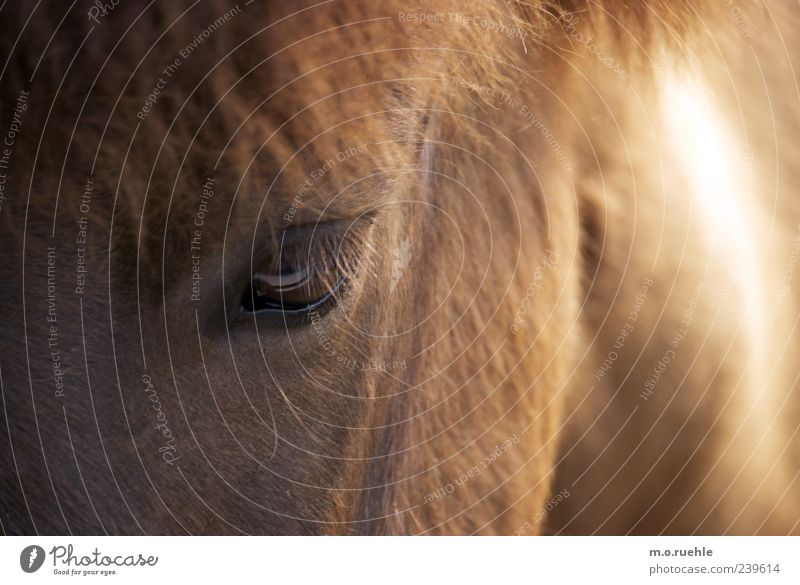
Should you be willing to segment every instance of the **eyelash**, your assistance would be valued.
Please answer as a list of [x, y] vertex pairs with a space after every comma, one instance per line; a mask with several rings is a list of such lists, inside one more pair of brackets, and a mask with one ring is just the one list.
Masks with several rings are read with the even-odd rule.
[[[242, 298], [242, 311], [250, 313], [273, 312], [305, 317], [313, 311], [320, 315], [327, 312], [337, 304], [348, 284], [354, 280], [355, 272], [360, 260], [360, 252], [364, 242], [350, 230], [345, 237], [337, 237], [326, 234], [318, 236], [308, 243], [283, 245], [279, 251], [280, 258], [269, 262], [266, 273], [256, 271], [252, 276], [249, 285]], [[279, 285], [270, 284], [266, 285], [281, 298], [257, 293], [256, 281], [267, 282], [277, 276], [288, 274], [286, 266], [306, 273], [300, 285], [286, 286], [281, 290]], [[310, 289], [327, 291], [310, 303], [284, 301], [285, 291], [295, 291], [305, 284]]]

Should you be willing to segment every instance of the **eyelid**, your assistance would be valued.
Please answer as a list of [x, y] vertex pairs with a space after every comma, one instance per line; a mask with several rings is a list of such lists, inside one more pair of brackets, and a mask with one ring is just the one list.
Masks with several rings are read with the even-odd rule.
[[[334, 220], [312, 224], [308, 224], [287, 230], [280, 236], [280, 257], [276, 263], [276, 268], [270, 272], [277, 277], [282, 263], [285, 259], [290, 267], [306, 270], [306, 279], [323, 276], [333, 270], [338, 271], [346, 276], [352, 276], [352, 271], [359, 263], [362, 255], [367, 247], [368, 233], [375, 221], [376, 213], [370, 213], [353, 220]], [[337, 283], [330, 282], [331, 288]]]

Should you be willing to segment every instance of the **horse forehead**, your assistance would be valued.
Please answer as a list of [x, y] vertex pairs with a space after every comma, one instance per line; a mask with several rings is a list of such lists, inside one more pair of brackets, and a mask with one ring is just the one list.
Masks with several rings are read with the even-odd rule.
[[[406, 22], [399, 15], [408, 12], [398, 1], [377, 3], [358, 1], [346, 3], [311, 2], [251, 4], [216, 28], [208, 40], [201, 34], [226, 8], [214, 3], [183, 15], [139, 64], [119, 107], [121, 146], [131, 133], [133, 112], [143, 112], [137, 136], [138, 146], [128, 155], [122, 146], [113, 150], [131, 166], [139, 156], [142, 169], [161, 164], [165, 183], [160, 186], [161, 168], [133, 197], [158, 188], [160, 199], [168, 199], [172, 213], [192, 215], [206, 179], [215, 176], [217, 200], [228, 197], [242, 216], [260, 215], [268, 221], [281, 220], [300, 198], [297, 217], [309, 208], [327, 207], [333, 216], [359, 212], [381, 202], [405, 179], [396, 171], [412, 167], [418, 155], [426, 96], [409, 90], [410, 86], [433, 88], [436, 84], [415, 81], [420, 76], [429, 78], [447, 65], [447, 53], [424, 65], [414, 59], [412, 46], [427, 46], [442, 28]], [[98, 85], [109, 80], [114, 94], [131, 68], [110, 65]], [[150, 111], [144, 112], [145, 98], [162, 79], [164, 87]], [[478, 34], [464, 26], [450, 31], [452, 36]], [[173, 57], [181, 62], [175, 71], [165, 69]], [[163, 214], [163, 204], [150, 207], [155, 214]], [[197, 39], [204, 39], [187, 54], [186, 48]], [[193, 67], [194, 63], [215, 63], [214, 67]], [[176, 168], [183, 176], [174, 181]], [[469, 45], [451, 37], [456, 44]]]
[[[213, 113], [230, 133], [226, 137], [213, 130], [199, 133], [197, 150], [209, 153], [207, 167], [215, 156], [239, 178], [248, 177], [235, 187], [237, 204], [251, 213], [254, 204], [264, 204], [267, 217], [282, 215], [299, 196], [305, 204], [329, 205], [333, 213], [338, 207], [370, 206], [385, 190], [375, 188], [369, 177], [378, 176], [388, 168], [405, 166], [412, 163], [414, 146], [403, 142], [413, 132], [398, 132], [396, 91], [398, 78], [408, 74], [408, 55], [389, 49], [394, 35], [398, 43], [403, 37], [394, 18], [387, 16], [391, 2], [376, 11], [370, 3], [356, 2], [343, 7], [324, 4], [295, 17], [272, 8], [268, 26], [258, 29], [252, 42], [220, 65], [206, 95], [195, 98], [196, 117], [209, 110], [211, 100], [218, 100]], [[414, 127], [412, 120], [422, 115], [405, 113], [404, 125]], [[292, 26], [293, 18], [303, 17], [303, 27]]]

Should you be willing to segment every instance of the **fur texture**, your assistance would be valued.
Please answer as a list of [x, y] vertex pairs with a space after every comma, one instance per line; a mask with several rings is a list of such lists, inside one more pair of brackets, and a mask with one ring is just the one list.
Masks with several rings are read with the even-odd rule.
[[[2, 125], [13, 117], [22, 90], [30, 93], [10, 158], [0, 219], [3, 416], [0, 515], [6, 533], [520, 534], [525, 533], [797, 533], [800, 509], [796, 351], [799, 158], [794, 143], [800, 124], [796, 70], [798, 16], [788, 2], [549, 1], [545, 2], [382, 2], [156, 3], [145, 10], [124, 1], [103, 16], [55, 4], [9, 6], [3, 9]], [[332, 253], [349, 274], [335, 304], [301, 319], [240, 311], [250, 279], [291, 241], [319, 242], [323, 236], [341, 244]], [[86, 269], [83, 288], [77, 274], [81, 253]], [[56, 361], [64, 387], [54, 386]]]

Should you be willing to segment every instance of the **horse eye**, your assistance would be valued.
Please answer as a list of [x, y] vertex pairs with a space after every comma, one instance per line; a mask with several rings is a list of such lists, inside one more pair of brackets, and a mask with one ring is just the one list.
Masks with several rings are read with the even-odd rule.
[[242, 298], [242, 309], [247, 312], [255, 312], [269, 310], [290, 313], [300, 313], [319, 308], [333, 299], [334, 295], [342, 283], [343, 278], [335, 276], [337, 270], [336, 266], [319, 267], [308, 264], [303, 266], [282, 260], [278, 265], [262, 272], [254, 273], [250, 283]]

